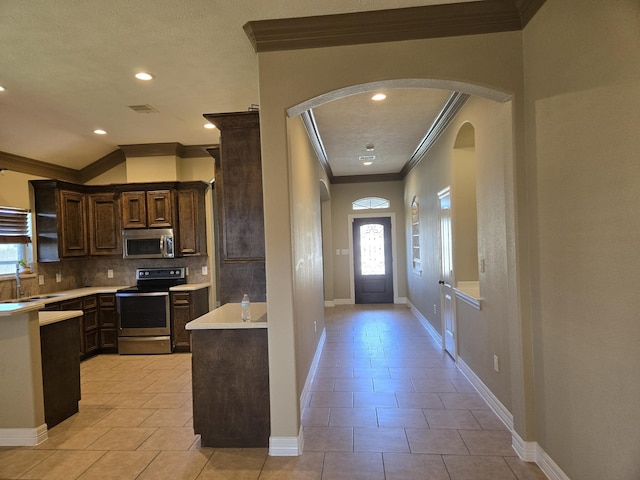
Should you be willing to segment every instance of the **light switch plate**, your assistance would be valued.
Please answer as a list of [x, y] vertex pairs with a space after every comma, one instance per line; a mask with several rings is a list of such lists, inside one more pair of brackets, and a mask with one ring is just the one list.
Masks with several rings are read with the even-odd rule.
[[59, 283], [62, 281], [62, 277], [61, 273], [56, 273], [56, 282]]
[[44, 275], [38, 275], [38, 283], [39, 285], [43, 285], [45, 283], [44, 279]]
[[208, 267], [206, 266], [202, 266], [202, 275], [208, 275]]
[[114, 274], [112, 269], [108, 269], [107, 272], [107, 277], [109, 278], [113, 278]]

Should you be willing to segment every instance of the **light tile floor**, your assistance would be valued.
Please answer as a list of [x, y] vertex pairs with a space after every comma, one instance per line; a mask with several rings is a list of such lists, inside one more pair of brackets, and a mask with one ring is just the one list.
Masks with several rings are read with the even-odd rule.
[[326, 309], [326, 342], [312, 386], [308, 406], [303, 410], [304, 454], [298, 457], [268, 457], [266, 449], [215, 449], [199, 447], [199, 437], [192, 433], [191, 355], [141, 356], [100, 355], [81, 363], [82, 398], [79, 413], [49, 431], [49, 439], [38, 447], [0, 448], [0, 479], [78, 479], [265, 480], [269, 479], [464, 480], [540, 480], [546, 478], [536, 466], [519, 460], [510, 446], [510, 434], [451, 361], [434, 343], [419, 322], [405, 306], [342, 306]]

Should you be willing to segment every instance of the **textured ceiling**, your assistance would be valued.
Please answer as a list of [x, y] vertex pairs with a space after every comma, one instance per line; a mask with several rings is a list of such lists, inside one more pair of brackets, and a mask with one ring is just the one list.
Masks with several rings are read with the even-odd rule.
[[[118, 145], [175, 142], [185, 145], [213, 144], [218, 142], [218, 132], [203, 129], [203, 113], [241, 111], [258, 102], [257, 58], [242, 28], [249, 21], [364, 11], [459, 2], [436, 0], [324, 0], [320, 2], [281, 0], [113, 0], [106, 2], [81, 2], [74, 0], [1, 0], [0, 7], [0, 83], [7, 90], [0, 93], [0, 151], [79, 170], [116, 149]], [[364, 138], [363, 128], [369, 125], [373, 143], [380, 149], [380, 156], [395, 167], [410, 146], [403, 145], [403, 154], [390, 148], [403, 142], [400, 132], [384, 139], [397, 114], [387, 110], [382, 121], [375, 120], [366, 101], [360, 107], [353, 98], [344, 100], [344, 109], [329, 105], [318, 109], [317, 114], [330, 161], [342, 159], [346, 145], [353, 144], [355, 138]], [[428, 112], [436, 108], [433, 98], [422, 98], [417, 102], [427, 102], [424, 111], [410, 113], [413, 127], [411, 141], [428, 127]], [[139, 70], [151, 72], [157, 79], [144, 84], [132, 77]], [[159, 113], [136, 113], [127, 106], [149, 104]], [[416, 103], [404, 94], [393, 97], [406, 105]], [[98, 136], [92, 133], [97, 128], [108, 130], [108, 136]], [[336, 136], [337, 124], [345, 135]], [[354, 171], [349, 166], [343, 172]]]

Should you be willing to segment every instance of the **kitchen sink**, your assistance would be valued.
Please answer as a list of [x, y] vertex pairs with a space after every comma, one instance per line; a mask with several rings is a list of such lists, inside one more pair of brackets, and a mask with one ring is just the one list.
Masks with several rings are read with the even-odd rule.
[[15, 299], [0, 301], [0, 304], [13, 303], [25, 303], [36, 302], [52, 298], [64, 296], [64, 294], [46, 294], [44, 295], [39, 295], [26, 298], [19, 299]]

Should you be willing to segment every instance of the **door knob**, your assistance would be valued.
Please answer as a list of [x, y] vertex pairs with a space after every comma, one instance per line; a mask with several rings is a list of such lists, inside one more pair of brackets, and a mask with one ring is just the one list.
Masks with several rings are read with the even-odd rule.
[[444, 285], [445, 283], [445, 281], [441, 280], [440, 279], [438, 283], [441, 285]]

